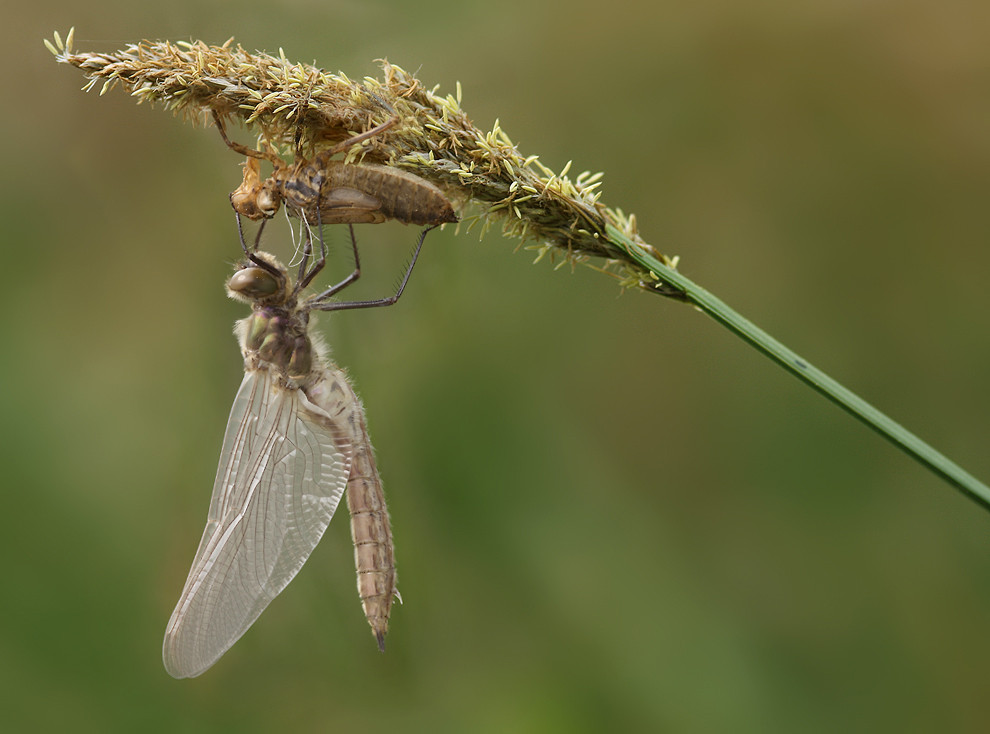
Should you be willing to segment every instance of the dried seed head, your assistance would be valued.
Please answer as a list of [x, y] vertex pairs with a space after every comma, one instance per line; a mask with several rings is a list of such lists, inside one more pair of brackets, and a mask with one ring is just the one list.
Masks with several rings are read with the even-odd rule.
[[[58, 34], [47, 45], [58, 61], [78, 67], [88, 79], [87, 90], [102, 82], [101, 93], [119, 84], [141, 101], [156, 102], [195, 121], [208, 112], [255, 127], [264, 141], [275, 149], [292, 149], [298, 141], [313, 153], [398, 116], [398, 125], [348, 150], [346, 161], [364, 160], [390, 165], [415, 174], [435, 184], [456, 203], [475, 202], [480, 213], [462, 220], [468, 231], [477, 224], [482, 234], [499, 221], [505, 235], [536, 243], [537, 260], [562, 254], [564, 263], [584, 263], [619, 278], [623, 286], [641, 286], [656, 293], [655, 277], [630, 258], [625, 245], [608, 238], [607, 225], [613, 226], [641, 248], [672, 268], [675, 262], [639, 239], [634, 218], [599, 202], [601, 174], [582, 173], [572, 180], [567, 174], [571, 164], [555, 174], [534, 156], [523, 157], [496, 121], [491, 132], [481, 132], [460, 108], [461, 90], [458, 83], [456, 95], [440, 96], [399, 67], [382, 60], [383, 79], [366, 78], [360, 83], [306, 64], [290, 63], [285, 56], [246, 51], [231, 39], [217, 47], [198, 42], [143, 41], [112, 53], [79, 53], [72, 51], [72, 31], [63, 44]], [[607, 258], [605, 264], [590, 261], [591, 257]]]

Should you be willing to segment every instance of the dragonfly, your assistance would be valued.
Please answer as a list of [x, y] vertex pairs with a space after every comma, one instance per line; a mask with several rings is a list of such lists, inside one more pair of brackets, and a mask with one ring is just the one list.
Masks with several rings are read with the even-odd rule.
[[423, 231], [395, 295], [366, 301], [337, 301], [333, 297], [360, 276], [360, 262], [353, 227], [349, 225], [354, 261], [352, 274], [318, 294], [303, 294], [326, 264], [326, 251], [321, 238], [319, 254], [312, 251], [312, 234], [308, 233], [294, 282], [287, 268], [271, 255], [242, 243], [246, 256], [226, 285], [228, 296], [251, 305], [251, 315], [235, 324], [246, 371], [231, 409], [205, 527], [187, 579], [164, 635], [163, 660], [167, 672], [175, 678], [196, 677], [208, 669], [243, 635], [299, 571], [320, 540], [345, 493], [350, 516], [359, 596], [374, 637], [383, 652], [393, 599], [400, 598], [397, 590], [392, 535], [386, 503], [361, 403], [344, 372], [331, 361], [313, 330], [313, 313], [393, 305], [402, 295], [427, 233]]

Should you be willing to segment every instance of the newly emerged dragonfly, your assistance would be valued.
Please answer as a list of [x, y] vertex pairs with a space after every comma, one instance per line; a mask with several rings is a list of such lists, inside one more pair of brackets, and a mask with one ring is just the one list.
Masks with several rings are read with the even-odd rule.
[[245, 375], [231, 410], [205, 528], [188, 577], [165, 633], [163, 659], [167, 672], [177, 678], [197, 676], [209, 668], [237, 641], [302, 567], [324, 533], [346, 489], [361, 602], [372, 631], [383, 650], [393, 597], [397, 597], [391, 529], [381, 482], [370, 443], [363, 408], [344, 373], [331, 362], [311, 329], [311, 312], [385, 306], [396, 302], [405, 288], [426, 234], [422, 234], [396, 294], [376, 300], [343, 302], [331, 298], [361, 275], [354, 233], [350, 228], [356, 268], [347, 278], [319, 294], [303, 297], [303, 292], [325, 265], [325, 250], [312, 254], [312, 236], [308, 236], [294, 284], [285, 267], [268, 253], [245, 249], [247, 257], [227, 283], [228, 295], [251, 305], [252, 315], [238, 322], [235, 330], [244, 357]]

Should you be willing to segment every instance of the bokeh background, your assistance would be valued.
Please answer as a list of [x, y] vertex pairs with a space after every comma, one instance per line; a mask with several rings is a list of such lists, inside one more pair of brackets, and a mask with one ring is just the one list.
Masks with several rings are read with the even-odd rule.
[[[230, 325], [246, 312], [221, 290], [238, 250], [227, 194], [239, 181], [238, 160], [208, 127], [192, 127], [121, 92], [83, 94], [78, 70], [56, 65], [41, 39], [76, 25], [78, 50], [111, 51], [140, 38], [227, 40], [360, 76], [378, 74], [374, 59], [385, 56], [447, 92], [463, 82], [463, 106], [482, 129], [499, 120], [514, 142], [552, 167], [606, 171], [603, 201], [637, 214], [646, 240], [681, 259], [681, 270], [986, 481], [990, 476], [990, 289], [990, 7], [983, 0], [670, 2], [257, 2], [39, 2], [8, 8], [2, 30], [4, 177], [0, 454], [2, 465], [0, 641], [0, 726], [4, 731], [147, 732], [359, 731], [364, 732], [983, 732], [990, 717], [990, 516], [696, 311], [646, 294], [626, 293], [592, 270], [554, 269], [496, 235], [433, 233], [403, 301], [396, 308], [336, 315], [321, 326], [364, 397], [391, 505], [404, 605], [396, 609], [385, 656], [378, 653], [356, 600], [347, 518], [339, 518], [298, 578], [219, 664], [197, 680], [173, 681], [160, 666], [160, 641], [202, 529], [223, 429], [242, 367]], [[401, 270], [416, 232], [394, 224], [361, 228], [368, 297], [386, 291]], [[281, 219], [266, 243], [277, 251], [288, 239]]]

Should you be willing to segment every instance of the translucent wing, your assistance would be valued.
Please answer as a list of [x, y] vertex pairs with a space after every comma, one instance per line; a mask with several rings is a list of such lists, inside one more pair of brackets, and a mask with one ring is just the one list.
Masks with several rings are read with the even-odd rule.
[[346, 486], [351, 453], [349, 443], [327, 412], [313, 404], [301, 391], [276, 387], [268, 368], [247, 372], [235, 399], [229, 419], [205, 529], [182, 594], [167, 627], [163, 648], [163, 661], [169, 674], [177, 678], [197, 676], [210, 667], [237, 641], [301, 568], [327, 528]]

